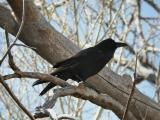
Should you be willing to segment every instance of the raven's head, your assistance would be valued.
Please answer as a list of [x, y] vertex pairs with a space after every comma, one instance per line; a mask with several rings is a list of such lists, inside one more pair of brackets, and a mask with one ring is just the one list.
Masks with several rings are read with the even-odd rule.
[[129, 46], [125, 43], [119, 42], [115, 42], [113, 39], [109, 38], [107, 39], [106, 39], [97, 44], [96, 46], [102, 49], [107, 50], [116, 50], [116, 48], [121, 47]]

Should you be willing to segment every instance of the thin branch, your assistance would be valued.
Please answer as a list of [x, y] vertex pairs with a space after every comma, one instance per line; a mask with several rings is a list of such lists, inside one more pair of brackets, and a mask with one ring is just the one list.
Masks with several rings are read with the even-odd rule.
[[22, 8], [23, 6], [22, 13], [22, 20], [18, 31], [15, 39], [13, 43], [11, 44], [3, 57], [0, 61], [0, 67], [1, 65], [9, 52], [14, 45], [18, 39], [19, 36], [22, 31], [23, 25], [24, 25], [25, 15], [25, 7], [24, 0], [23, 0], [23, 4]]
[[[28, 114], [28, 116], [31, 120], [35, 120], [35, 119], [31, 114], [23, 105], [14, 94], [8, 86], [4, 81], [3, 77], [1, 75], [0, 77], [0, 81], [4, 87], [11, 97], [24, 112], [24, 114], [25, 112], [27, 116]], [[16, 66], [14, 62], [13, 57], [11, 54], [11, 51], [8, 51], [9, 63], [11, 68], [15, 71], [20, 71], [20, 69]], [[9, 39], [7, 30], [5, 30], [6, 39], [7, 45], [8, 48], [9, 46]]]
[[103, 112], [103, 108], [101, 107], [99, 107], [95, 115], [95, 120], [100, 120], [101, 117]]
[[146, 2], [156, 10], [158, 14], [160, 11], [160, 7], [157, 5], [155, 5], [157, 4], [153, 2], [155, 1], [149, 0], [145, 0], [145, 2]]
[[16, 71], [16, 73], [10, 74], [3, 76], [4, 78], [4, 80], [12, 79], [13, 78], [23, 78], [21, 77], [26, 78], [30, 78], [39, 79], [43, 79], [43, 81], [51, 82], [57, 85], [64, 86], [70, 86], [70, 84], [69, 84], [63, 80], [59, 78], [55, 77], [51, 75], [41, 73], [35, 72], [28, 72]]
[[[14, 71], [20, 71], [20, 70], [16, 65], [14, 62], [13, 57], [11, 53], [11, 51], [9, 51], [8, 54], [8, 58], [9, 60], [8, 61], [10, 66], [13, 70]], [[10, 46], [8, 34], [7, 29], [5, 29], [5, 34], [6, 38], [7, 48]]]
[[134, 79], [132, 87], [131, 92], [128, 99], [125, 111], [123, 115], [122, 120], [125, 120], [125, 118], [129, 109], [129, 106], [131, 102], [132, 97], [134, 93], [136, 82], [137, 74], [136, 76], [137, 70], [137, 62], [138, 54], [136, 54], [136, 62], [134, 75]]
[[102, 36], [100, 40], [102, 40], [104, 38], [111, 28], [113, 23], [114, 23], [121, 10], [122, 6], [125, 1], [126, 0], [121, 0], [121, 2], [119, 8], [115, 14], [115, 15], [110, 23], [109, 22], [108, 28], [104, 35]]
[[3, 86], [7, 91], [12, 98], [17, 104], [28, 116], [31, 120], [35, 120], [35, 119], [32, 115], [23, 105], [14, 94], [8, 86], [4, 81], [3, 77], [0, 75], [0, 84], [1, 82]]

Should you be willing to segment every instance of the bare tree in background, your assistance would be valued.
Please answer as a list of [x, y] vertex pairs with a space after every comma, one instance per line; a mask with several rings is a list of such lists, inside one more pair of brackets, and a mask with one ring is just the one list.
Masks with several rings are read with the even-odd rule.
[[[91, 119], [95, 120], [108, 119], [112, 119], [113, 113], [119, 118], [120, 120], [123, 115], [131, 89], [132, 83], [131, 76], [133, 76], [135, 64], [135, 57], [136, 53], [139, 53], [137, 60], [137, 84], [143, 84], [146, 80], [153, 85], [156, 90], [154, 99], [149, 98], [143, 94], [137, 89], [135, 89], [127, 114], [126, 119], [135, 120], [159, 120], [160, 116], [159, 95], [159, 73], [160, 31], [160, 3], [147, 0], [134, 0], [136, 1], [122, 0], [118, 1], [112, 0], [97, 0], [93, 1], [79, 0], [58, 0], [54, 1], [42, 0], [29, 0], [24, 0], [25, 10], [25, 14], [24, 25], [20, 34], [19, 39], [11, 49], [11, 55], [12, 53], [16, 65], [20, 68], [21, 72], [18, 72], [19, 75], [8, 66], [8, 57], [6, 57], [0, 67], [0, 74], [10, 88], [15, 94], [19, 100], [28, 109], [30, 113], [33, 113], [35, 107], [41, 105], [44, 112], [33, 117], [37, 118], [48, 117], [51, 113], [50, 109], [54, 111], [56, 117], [60, 119], [62, 115], [70, 115], [72, 119]], [[58, 88], [54, 91], [57, 95], [49, 94], [43, 97], [38, 96], [39, 90], [40, 92], [44, 85], [33, 88], [32, 87], [33, 80], [45, 76], [46, 80], [55, 79], [44, 75], [39, 74], [36, 72], [49, 73], [52, 71], [52, 65], [61, 60], [68, 58], [82, 49], [91, 46], [108, 37], [111, 37], [117, 41], [122, 41], [129, 44], [129, 49], [119, 49], [116, 53], [113, 60], [98, 74], [88, 79], [86, 84], [100, 91], [101, 95], [95, 91], [80, 84], [78, 87], [71, 86], [71, 88]], [[10, 34], [9, 37], [11, 45], [14, 40], [21, 23], [22, 13], [23, 9], [22, 0], [8, 0], [0, 2], [0, 24], [1, 28], [0, 41], [0, 59], [3, 57], [7, 50], [6, 39], [3, 29], [7, 29]], [[29, 119], [16, 105], [5, 89], [1, 85], [0, 90], [0, 119], [4, 120], [17, 119], [15, 120]], [[15, 74], [14, 77], [6, 76]], [[146, 88], [149, 92], [151, 88]], [[112, 113], [107, 111], [111, 109]], [[28, 74], [33, 71], [32, 75]], [[63, 90], [67, 91], [64, 94]], [[56, 83], [60, 86], [59, 82]], [[13, 77], [15, 79], [9, 79]]]

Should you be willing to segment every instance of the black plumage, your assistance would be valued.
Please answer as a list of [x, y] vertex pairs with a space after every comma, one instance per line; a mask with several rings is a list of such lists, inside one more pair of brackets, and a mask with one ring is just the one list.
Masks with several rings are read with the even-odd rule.
[[[116, 48], [126, 46], [128, 45], [126, 43], [122, 43], [116, 42], [110, 38], [105, 40], [102, 41], [98, 44], [93, 47], [88, 48], [81, 51], [75, 55], [67, 59], [57, 63], [52, 67], [56, 68], [56, 70], [50, 75], [56, 76], [66, 81], [67, 79], [71, 79], [78, 82], [83, 81], [84, 81], [91, 76], [92, 76], [98, 73], [112, 58], [116, 49]], [[43, 90], [40, 94], [41, 95], [45, 94], [46, 92], [55, 86], [55, 84], [51, 83], [49, 83]], [[34, 85], [32, 86], [44, 83], [46, 83], [47, 82], [42, 80], [38, 80], [32, 84]]]

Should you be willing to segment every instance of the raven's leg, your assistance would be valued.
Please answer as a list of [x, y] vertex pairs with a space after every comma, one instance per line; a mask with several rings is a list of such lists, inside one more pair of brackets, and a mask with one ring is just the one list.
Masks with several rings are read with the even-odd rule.
[[93, 90], [95, 90], [99, 95], [100, 93], [100, 91], [94, 88], [90, 85], [78, 75], [76, 73], [75, 77], [80, 81], [77, 82], [83, 81], [85, 86]]
[[[76, 74], [74, 75], [76, 79], [77, 77], [77, 82], [85, 81], [83, 80], [84, 79], [79, 76], [79, 75]], [[75, 79], [75, 81], [76, 81], [76, 80]]]
[[84, 85], [89, 88], [95, 91], [99, 94], [101, 93], [99, 90], [89, 84], [85, 81], [84, 80]]

